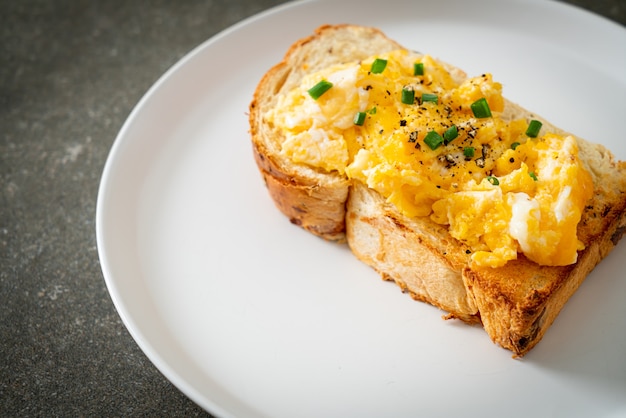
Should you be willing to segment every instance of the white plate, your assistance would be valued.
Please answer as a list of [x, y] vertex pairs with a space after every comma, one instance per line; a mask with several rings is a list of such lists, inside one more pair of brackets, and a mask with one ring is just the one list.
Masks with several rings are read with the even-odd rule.
[[97, 238], [104, 276], [115, 306], [135, 340], [160, 371], [195, 402], [217, 415], [243, 417], [322, 417], [501, 416], [624, 416], [626, 410], [626, 282], [623, 271], [626, 248], [624, 242], [593, 272], [565, 308], [541, 343], [522, 360], [513, 360], [509, 352], [494, 346], [481, 328], [441, 319], [443, 312], [411, 299], [358, 262], [345, 247], [322, 241], [290, 224], [273, 206], [254, 165], [247, 130], [247, 107], [261, 74], [281, 58], [289, 45], [321, 24], [346, 22], [376, 26], [405, 45], [457, 64], [473, 76], [489, 70], [504, 86], [505, 95], [579, 135], [607, 144], [622, 159], [626, 159], [624, 128], [626, 85], [626, 32], [622, 27], [578, 9], [551, 1], [443, 0], [418, 2], [394, 0], [337, 2], [328, 0], [285, 5], [244, 21], [196, 48], [163, 76], [138, 104], [119, 133], [103, 173], [97, 208]]

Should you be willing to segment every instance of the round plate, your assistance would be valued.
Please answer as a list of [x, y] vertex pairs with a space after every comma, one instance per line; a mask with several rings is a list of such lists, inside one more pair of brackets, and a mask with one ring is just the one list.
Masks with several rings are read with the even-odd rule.
[[273, 9], [238, 24], [194, 49], [158, 81], [133, 110], [116, 139], [103, 174], [97, 205], [97, 241], [105, 280], [115, 306], [138, 345], [167, 378], [202, 407], [222, 417], [358, 417], [465, 416], [531, 416], [606, 416], [626, 413], [626, 283], [623, 272], [626, 247], [622, 242], [592, 273], [568, 303], [540, 344], [520, 361], [492, 343], [482, 328], [442, 319], [443, 311], [413, 300], [354, 258], [346, 246], [325, 242], [290, 224], [274, 207], [254, 164], [248, 132], [247, 107], [261, 75], [283, 56], [290, 44], [325, 23], [350, 23], [376, 26], [409, 48], [428, 53], [476, 75], [490, 71], [504, 86], [505, 96], [581, 137], [607, 145], [621, 159], [626, 159], [623, 122], [626, 111], [626, 29], [584, 11], [560, 3], [534, 0], [342, 1], [297, 2]]

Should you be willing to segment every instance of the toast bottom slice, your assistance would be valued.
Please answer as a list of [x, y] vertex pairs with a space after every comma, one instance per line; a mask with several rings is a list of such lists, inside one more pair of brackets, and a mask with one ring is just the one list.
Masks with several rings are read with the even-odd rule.
[[393, 207], [385, 202], [381, 195], [359, 182], [354, 182], [347, 202], [346, 231], [347, 241], [353, 253], [362, 261], [374, 268], [386, 280], [393, 280], [404, 291], [409, 293], [414, 299], [432, 304], [469, 323], [479, 322], [478, 311], [473, 299], [467, 291], [464, 281], [462, 267], [469, 259], [462, 246], [452, 240], [444, 227], [431, 222], [423, 222], [403, 216]]
[[392, 280], [415, 299], [429, 303], [449, 313], [447, 318], [457, 318], [469, 323], [481, 323], [493, 342], [513, 352], [515, 356], [523, 356], [540, 341], [563, 307], [594, 267], [612, 250], [626, 230], [626, 214], [622, 208], [614, 209], [618, 219], [582, 252], [576, 264], [561, 267], [541, 266], [521, 256], [500, 268], [477, 268], [470, 265], [470, 251], [449, 235], [446, 229], [428, 220], [404, 218], [376, 192], [356, 181], [351, 189], [347, 204], [346, 235], [348, 244], [355, 255], [378, 272], [386, 280]]

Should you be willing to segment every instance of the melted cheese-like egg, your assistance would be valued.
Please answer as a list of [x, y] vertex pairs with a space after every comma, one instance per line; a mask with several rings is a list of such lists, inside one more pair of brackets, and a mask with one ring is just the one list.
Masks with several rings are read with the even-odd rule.
[[[460, 72], [447, 70], [445, 66], [429, 56], [417, 56], [406, 51], [394, 51], [359, 62], [335, 66], [304, 77], [300, 86], [279, 98], [276, 107], [265, 115], [284, 135], [281, 152], [295, 162], [328, 171], [337, 171], [374, 189], [408, 217], [429, 217], [432, 221], [447, 226], [451, 235], [469, 247], [476, 265], [498, 267], [516, 258], [519, 252], [541, 265], [566, 265], [576, 262], [578, 251], [585, 246], [577, 239], [576, 231], [585, 203], [592, 195], [594, 185], [579, 159], [576, 139], [549, 133], [531, 138], [526, 134], [528, 123], [526, 119], [506, 120], [501, 117], [504, 106], [502, 87], [489, 73], [467, 79]], [[315, 100], [308, 91], [322, 80], [332, 83], [332, 87]], [[485, 100], [491, 113], [488, 117], [474, 113], [471, 105], [481, 99]], [[372, 63], [377, 59], [387, 62], [382, 72], [372, 72]], [[403, 90], [413, 92], [413, 102], [402, 98]], [[423, 65], [423, 75], [414, 75], [415, 63]], [[355, 115], [366, 116], [362, 124], [355, 122]], [[452, 139], [445, 133], [451, 129], [457, 131]]]

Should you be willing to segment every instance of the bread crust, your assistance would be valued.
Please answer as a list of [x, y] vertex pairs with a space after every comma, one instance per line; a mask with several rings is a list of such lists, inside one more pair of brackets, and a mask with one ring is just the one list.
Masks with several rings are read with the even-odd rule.
[[[591, 271], [618, 243], [626, 230], [626, 163], [617, 161], [605, 147], [577, 138], [581, 158], [594, 183], [594, 195], [584, 211], [577, 229], [579, 239], [585, 244], [576, 264], [561, 267], [541, 266], [521, 256], [500, 268], [476, 267], [470, 263], [470, 249], [452, 237], [446, 228], [425, 218], [407, 218], [376, 192], [356, 180], [348, 180], [342, 173], [318, 171], [304, 165], [296, 164], [280, 155], [281, 133], [262, 116], [274, 105], [277, 96], [294, 88], [303, 76], [335, 64], [355, 61], [402, 47], [377, 29], [350, 25], [326, 25], [317, 29], [314, 34], [295, 43], [287, 52], [283, 60], [267, 72], [257, 87], [250, 105], [250, 130], [256, 164], [277, 207], [294, 223], [323, 238], [336, 241], [346, 241], [355, 255], [379, 273], [383, 279], [393, 281], [415, 299], [429, 303], [447, 312], [447, 318], [457, 318], [469, 323], [481, 323], [494, 343], [512, 351], [515, 356], [523, 356], [539, 342], [565, 304]], [[507, 100], [502, 117], [536, 119], [542, 120], [547, 131], [565, 133], [547, 121]]]
[[349, 182], [345, 179], [340, 179], [327, 185], [311, 182], [296, 175], [291, 175], [285, 170], [281, 170], [264, 151], [260, 150], [255, 143], [254, 150], [254, 156], [269, 193], [279, 210], [288, 217], [291, 222], [325, 239], [340, 242], [345, 241], [345, 218], [346, 214], [345, 205], [349, 189]]

